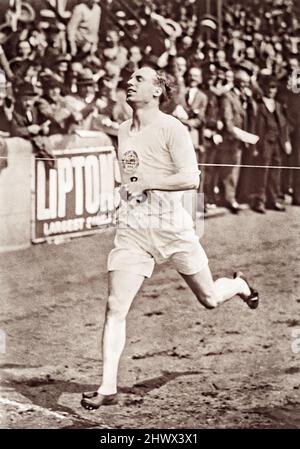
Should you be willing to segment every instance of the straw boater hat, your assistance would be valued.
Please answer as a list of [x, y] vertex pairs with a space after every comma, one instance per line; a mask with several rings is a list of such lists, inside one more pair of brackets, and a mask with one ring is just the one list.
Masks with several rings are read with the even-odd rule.
[[77, 85], [80, 86], [95, 85], [96, 83], [94, 78], [93, 73], [90, 69], [86, 69], [80, 73], [77, 79]]
[[182, 32], [182, 29], [180, 25], [176, 22], [171, 19], [165, 19], [160, 22], [160, 25], [163, 30], [168, 36], [177, 37], [181, 36]]
[[218, 27], [218, 21], [216, 17], [212, 15], [209, 14], [203, 15], [200, 20], [200, 26], [205, 28], [209, 28], [215, 31]]

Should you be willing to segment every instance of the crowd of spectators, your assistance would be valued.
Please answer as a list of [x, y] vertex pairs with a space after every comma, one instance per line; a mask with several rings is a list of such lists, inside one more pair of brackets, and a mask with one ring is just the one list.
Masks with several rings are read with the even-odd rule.
[[[285, 210], [284, 201], [286, 195], [292, 195], [293, 204], [300, 205], [300, 170], [271, 169], [267, 166], [300, 166], [300, 97], [297, 76], [300, 65], [300, 17], [296, 2], [288, 0], [223, 1], [222, 22], [218, 23], [214, 15], [199, 16], [199, 3], [194, 0], [85, 0], [44, 0], [38, 8], [16, 0], [10, 0], [0, 30], [0, 136], [17, 136], [30, 139], [39, 153], [43, 154], [43, 136], [72, 133], [79, 129], [103, 131], [114, 140], [120, 123], [130, 117], [131, 111], [126, 102], [126, 84], [131, 72], [143, 65], [164, 69], [173, 77], [174, 86], [172, 98], [162, 106], [165, 111], [174, 115], [186, 125], [190, 131], [202, 172], [201, 190], [204, 194], [207, 211], [223, 204], [237, 214], [241, 208], [240, 203], [248, 203], [256, 212], [265, 213], [266, 206], [281, 212]], [[236, 129], [259, 135], [260, 141], [252, 146]], [[239, 164], [261, 166], [262, 168], [238, 168]]]

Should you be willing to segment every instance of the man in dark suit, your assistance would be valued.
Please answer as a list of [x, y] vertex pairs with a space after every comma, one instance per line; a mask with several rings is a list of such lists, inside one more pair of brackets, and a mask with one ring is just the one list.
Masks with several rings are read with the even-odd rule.
[[[202, 72], [200, 68], [196, 67], [191, 67], [188, 72], [187, 81], [187, 86], [184, 90], [180, 100], [173, 114], [175, 116], [188, 128], [194, 147], [196, 153], [197, 161], [200, 164], [205, 161], [205, 157], [203, 137], [203, 128], [208, 100], [207, 96], [200, 88], [202, 81]], [[202, 175], [199, 188], [199, 192], [203, 192], [203, 182], [204, 178]], [[199, 204], [200, 209], [203, 204]]]
[[271, 75], [260, 76], [259, 83], [262, 90], [262, 99], [258, 106], [256, 122], [256, 132], [260, 138], [257, 147], [256, 165], [265, 166], [265, 168], [258, 168], [256, 172], [256, 185], [255, 198], [253, 206], [253, 210], [259, 213], [265, 213], [265, 206], [271, 209], [279, 211], [285, 211], [284, 205], [279, 201], [280, 191], [280, 169], [268, 168], [268, 166], [280, 166], [284, 152], [291, 154], [291, 149], [287, 121], [284, 115], [280, 104], [275, 99], [277, 92], [277, 80]]
[[237, 176], [234, 176], [234, 168], [226, 165], [237, 165], [239, 161], [239, 155], [242, 145], [236, 135], [234, 128], [239, 128], [245, 130], [246, 122], [246, 110], [243, 91], [245, 87], [249, 84], [250, 80], [248, 73], [245, 70], [239, 69], [234, 73], [234, 84], [233, 88], [222, 96], [220, 106], [221, 120], [224, 124], [223, 141], [219, 154], [218, 162], [222, 165], [219, 172], [219, 180], [221, 189], [223, 194], [224, 204], [233, 213], [238, 213], [240, 209], [239, 205], [236, 200], [236, 192]]
[[25, 82], [15, 86], [15, 90], [14, 90], [16, 101], [12, 119], [12, 135], [16, 137], [31, 138], [41, 135], [49, 134], [48, 124], [41, 124], [41, 118], [35, 104], [37, 99], [37, 95], [31, 83]]
[[54, 160], [51, 154], [51, 149], [47, 148], [47, 143], [44, 137], [49, 134], [49, 127], [50, 121], [44, 121], [39, 112], [36, 106], [37, 95], [32, 85], [32, 84], [25, 82], [15, 87], [15, 95], [16, 101], [12, 119], [12, 128], [11, 135], [17, 137], [25, 138], [30, 140], [33, 146], [34, 151], [37, 156], [41, 158], [46, 158], [48, 167], [51, 168], [54, 166]]
[[191, 67], [188, 73], [188, 84], [185, 90], [185, 96], [184, 101], [182, 105], [187, 115], [187, 118], [181, 118], [181, 120], [189, 129], [196, 152], [199, 148], [203, 143], [202, 132], [202, 128], [204, 123], [206, 110], [208, 101], [207, 96], [200, 88], [202, 80], [202, 74], [201, 69], [195, 67]]
[[204, 74], [203, 91], [207, 97], [207, 106], [205, 116], [205, 121], [203, 134], [204, 148], [205, 150], [203, 159], [204, 159], [205, 166], [201, 167], [205, 208], [207, 210], [216, 208], [217, 199], [215, 189], [218, 184], [219, 170], [214, 164], [217, 164], [220, 150], [223, 139], [220, 133], [223, 125], [220, 120], [219, 103], [219, 97], [216, 95], [214, 87], [215, 80], [215, 76], [211, 71]]
[[47, 76], [42, 79], [43, 95], [37, 102], [36, 106], [40, 115], [40, 119], [44, 122], [49, 121], [49, 135], [56, 134], [67, 134], [69, 126], [77, 120], [78, 116], [75, 110], [73, 111], [67, 104], [61, 91], [62, 89], [62, 84], [57, 79], [50, 76]]
[[[296, 167], [300, 167], [300, 85], [296, 82], [299, 80], [294, 79], [286, 95], [286, 109], [287, 117], [290, 127], [290, 133], [292, 148], [292, 153], [290, 157], [290, 164]], [[300, 169], [296, 170], [292, 170], [292, 187], [293, 193], [292, 204], [296, 206], [300, 206]]]

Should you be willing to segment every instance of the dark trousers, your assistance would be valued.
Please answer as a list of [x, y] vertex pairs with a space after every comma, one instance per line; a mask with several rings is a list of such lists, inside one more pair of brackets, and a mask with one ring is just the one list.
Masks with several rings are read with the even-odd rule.
[[[284, 197], [284, 195], [289, 193], [289, 190], [292, 186], [292, 180], [293, 174], [292, 170], [288, 169], [281, 169], [280, 171], [281, 183], [280, 185], [281, 189], [281, 196]], [[289, 167], [293, 165], [293, 159], [292, 155], [283, 154], [282, 157], [281, 161], [283, 166]]]
[[[205, 166], [201, 169], [203, 174], [203, 186], [204, 198], [205, 204], [211, 204], [216, 202], [215, 193], [214, 191], [215, 187], [218, 183], [218, 168], [214, 166]], [[218, 151], [218, 147], [213, 144], [206, 147], [204, 162], [206, 164], [216, 164], [216, 156]]]
[[197, 205], [196, 207], [198, 212], [203, 212], [204, 208], [203, 197], [203, 167], [201, 166], [202, 162], [203, 164], [204, 152], [200, 151], [196, 148], [195, 151], [198, 167], [201, 173], [200, 172], [199, 186], [197, 190]]
[[[242, 167], [240, 171], [238, 183], [237, 188], [237, 199], [239, 203], [251, 203], [255, 187], [255, 177], [256, 169], [248, 167]], [[245, 165], [249, 166], [256, 165], [256, 159], [253, 155], [253, 146], [249, 145], [248, 147], [245, 146], [242, 151], [241, 165]]]
[[[291, 157], [291, 165], [296, 167], [300, 167], [300, 131], [298, 128], [296, 131], [292, 133], [291, 137], [292, 149], [293, 149]], [[300, 168], [297, 170], [292, 170], [292, 178], [293, 198], [293, 202], [299, 204], [300, 204]]]
[[257, 165], [267, 166], [264, 168], [260, 168], [256, 169], [256, 193], [255, 195], [256, 199], [264, 203], [268, 203], [270, 205], [274, 205], [274, 203], [278, 201], [278, 199], [280, 192], [280, 170], [275, 168], [268, 168], [269, 165], [274, 166], [281, 166], [281, 149], [278, 141], [273, 142], [266, 142], [264, 152], [258, 155], [257, 160]]
[[[226, 204], [232, 203], [236, 198], [237, 174], [237, 170], [233, 167], [226, 167], [222, 166], [218, 169], [219, 171], [219, 186], [223, 196], [222, 201]], [[236, 141], [224, 142], [218, 151], [217, 158], [218, 164], [229, 165], [237, 165], [239, 162], [239, 143]]]

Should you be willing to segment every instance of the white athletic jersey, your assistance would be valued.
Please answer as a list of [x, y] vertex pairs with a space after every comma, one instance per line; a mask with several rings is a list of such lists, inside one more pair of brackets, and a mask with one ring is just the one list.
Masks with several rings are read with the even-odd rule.
[[[159, 111], [155, 120], [138, 132], [131, 132], [132, 120], [128, 120], [120, 126], [118, 138], [119, 142], [118, 149], [118, 155], [122, 184], [130, 184], [132, 177], [142, 181], [144, 175], [147, 180], [169, 176], [179, 172], [199, 174], [195, 152], [189, 133], [184, 125], [176, 118]], [[122, 203], [120, 210], [121, 215], [126, 212], [128, 222], [128, 213], [138, 221], [140, 225], [146, 224], [142, 220], [147, 216], [158, 218], [168, 226], [175, 216], [175, 222], [184, 215], [187, 222], [183, 227], [192, 225], [191, 217], [187, 218], [182, 202], [183, 192], [151, 190], [147, 192], [147, 199], [144, 195], [143, 201], [139, 203], [133, 200], [126, 204]], [[177, 223], [177, 227], [182, 228], [181, 224]]]

